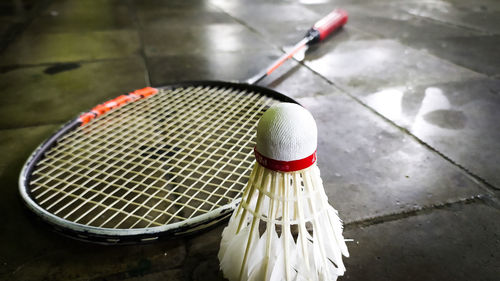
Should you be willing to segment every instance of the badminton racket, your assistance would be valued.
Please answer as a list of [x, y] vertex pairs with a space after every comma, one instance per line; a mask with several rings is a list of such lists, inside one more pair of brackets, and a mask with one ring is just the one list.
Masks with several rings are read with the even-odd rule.
[[254, 131], [258, 120], [268, 107], [279, 102], [296, 102], [290, 98], [270, 89], [253, 85], [272, 72], [285, 61], [311, 44], [323, 40], [326, 36], [346, 23], [348, 14], [341, 10], [335, 10], [310, 28], [303, 40], [262, 72], [251, 78], [245, 83], [235, 83], [216, 81], [183, 82], [156, 88], [148, 87], [123, 95], [99, 105], [71, 120], [37, 148], [28, 159], [21, 172], [19, 180], [19, 190], [25, 205], [45, 222], [63, 234], [77, 239], [104, 244], [126, 244], [153, 241], [162, 237], [186, 234], [204, 229], [227, 217], [239, 202], [241, 194], [253, 166]]

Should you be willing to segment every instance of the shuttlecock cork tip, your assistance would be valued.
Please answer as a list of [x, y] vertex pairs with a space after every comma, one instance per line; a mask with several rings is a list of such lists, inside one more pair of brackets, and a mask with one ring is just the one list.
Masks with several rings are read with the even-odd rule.
[[[280, 162], [291, 162], [310, 159], [298, 166], [300, 168], [307, 168], [306, 163], [311, 162], [309, 166], [316, 161], [317, 137], [317, 128], [316, 123], [310, 112], [298, 104], [290, 103], [281, 103], [271, 107], [264, 113], [259, 121], [257, 126], [256, 153], [257, 161], [267, 167], [261, 160], [274, 160]], [[289, 171], [298, 170], [296, 168], [279, 169], [277, 170]]]

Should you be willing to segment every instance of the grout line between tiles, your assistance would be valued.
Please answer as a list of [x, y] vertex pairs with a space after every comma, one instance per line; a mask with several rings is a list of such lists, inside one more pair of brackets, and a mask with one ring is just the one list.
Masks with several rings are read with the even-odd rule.
[[25, 125], [10, 127], [0, 127], [0, 133], [4, 131], [16, 130], [20, 129], [24, 129], [40, 127], [45, 126], [62, 126], [66, 123], [64, 122], [51, 122], [47, 123], [43, 123], [35, 124]]
[[137, 34], [138, 32], [139, 41], [140, 55], [143, 61], [145, 68], [145, 78], [146, 86], [151, 86], [151, 77], [150, 70], [147, 57], [145, 51], [145, 47], [142, 27], [140, 23], [139, 18], [137, 13], [137, 9], [135, 9], [135, 5], [130, 0], [126, 2], [128, 2], [129, 12], [131, 13], [131, 17], [134, 23]]
[[481, 194], [465, 198], [463, 198], [456, 201], [451, 202], [447, 202], [426, 206], [415, 208], [401, 212], [366, 218], [350, 222], [344, 223], [344, 228], [348, 229], [351, 228], [359, 228], [371, 226], [388, 222], [402, 220], [411, 217], [427, 214], [440, 209], [451, 209], [460, 206], [471, 204], [475, 204], [480, 203], [488, 205], [500, 210], [500, 205], [496, 202], [492, 203], [495, 199], [489, 195]]
[[71, 64], [88, 64], [106, 62], [110, 62], [128, 60], [133, 58], [137, 58], [137, 56], [126, 56], [128, 57], [108, 58], [99, 59], [85, 60], [77, 60], [58, 62], [48, 62], [29, 64], [20, 64], [4, 65], [0, 66], [0, 73], [18, 69], [34, 67], [38, 67], [58, 65]]

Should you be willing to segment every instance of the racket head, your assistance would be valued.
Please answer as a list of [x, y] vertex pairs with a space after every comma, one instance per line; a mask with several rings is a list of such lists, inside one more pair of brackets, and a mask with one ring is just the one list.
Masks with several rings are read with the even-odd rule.
[[[103, 115], [83, 126], [78, 117], [65, 124], [34, 151], [24, 165], [19, 178], [19, 192], [26, 206], [41, 219], [62, 234], [76, 239], [102, 244], [131, 244], [149, 242], [162, 238], [182, 235], [203, 230], [228, 217], [240, 201], [240, 195], [252, 168], [249, 159], [253, 162], [254, 132], [260, 115], [271, 105], [278, 102], [297, 102], [291, 98], [270, 89], [254, 85], [217, 81], [189, 81], [158, 87], [159, 93], [141, 100], [128, 103]], [[188, 139], [197, 137], [196, 132], [189, 135], [178, 134], [170, 139], [172, 132], [188, 131], [187, 126], [193, 127], [194, 117], [203, 108], [212, 112], [200, 120], [210, 118], [211, 123], [227, 125], [227, 120], [218, 120], [217, 101], [210, 102], [203, 99], [216, 98], [224, 96], [226, 114], [237, 116], [237, 121], [226, 130], [240, 130], [232, 134], [232, 141], [239, 143], [239, 131], [246, 138], [244, 148], [236, 146], [239, 150], [234, 152], [229, 144], [222, 143], [226, 150], [220, 150], [215, 143], [211, 152], [200, 151], [201, 144], [189, 151]], [[103, 130], [107, 130], [111, 133], [128, 131], [133, 133], [118, 135], [119, 140], [121, 136], [135, 139], [133, 132], [144, 134], [149, 132], [136, 131], [146, 123], [146, 130], [160, 127], [163, 122], [167, 124], [185, 124], [179, 128], [169, 128], [155, 133], [157, 139], [146, 137], [137, 141], [151, 144], [134, 150], [133, 161], [140, 161], [129, 172], [136, 173], [117, 172], [127, 168], [116, 164], [120, 161], [120, 148], [100, 148], [100, 137], [107, 138]], [[201, 164], [195, 153], [215, 155], [236, 153], [245, 167], [233, 169], [233, 174], [227, 172], [220, 161], [210, 162], [209, 156]], [[144, 169], [145, 163], [155, 163], [155, 173], [163, 173], [161, 178], [157, 176], [152, 186], [148, 187], [148, 173], [143, 175], [133, 169]], [[169, 114], [170, 119], [162, 121], [153, 120], [174, 106], [168, 106], [176, 97], [168, 98], [181, 92], [183, 100], [177, 108]], [[225, 187], [217, 187], [220, 176], [202, 185], [206, 174], [219, 173], [227, 178], [238, 178], [232, 183], [222, 182]], [[85, 142], [91, 142], [90, 148], [99, 149], [98, 159], [104, 159], [97, 170], [91, 167], [99, 160], [88, 159]], [[208, 126], [201, 134], [208, 140], [222, 141], [220, 128], [211, 132]], [[129, 216], [145, 218], [151, 216], [152, 209], [162, 219], [133, 222]], [[174, 160], [180, 152], [193, 153], [191, 162]], [[194, 198], [202, 193], [217, 198], [217, 202], [203, 203], [204, 199]], [[184, 178], [182, 167], [189, 167], [189, 173], [200, 176], [198, 180]], [[152, 116], [143, 116], [139, 103], [147, 107], [147, 112], [160, 111]], [[195, 212], [189, 204], [197, 200], [201, 202]], [[141, 124], [124, 122], [122, 117], [133, 118]], [[104, 140], [101, 145], [118, 146], [116, 142]], [[125, 174], [125, 179], [114, 179], [113, 173]], [[124, 223], [112, 226], [122, 215]], [[246, 117], [246, 107], [256, 110]], [[169, 141], [184, 144], [170, 147]], [[126, 115], [132, 108], [136, 111], [133, 115]], [[58, 162], [62, 154], [68, 159]], [[190, 115], [183, 115], [188, 110], [193, 110]], [[177, 213], [168, 208], [177, 207]], [[161, 166], [164, 162], [168, 163], [167, 168]], [[233, 175], [244, 170], [245, 174]], [[169, 205], [166, 211], [160, 207]], [[122, 186], [117, 183], [126, 181]], [[209, 163], [216, 163], [212, 168]], [[180, 216], [183, 212], [189, 215]], [[249, 133], [253, 139], [249, 141]], [[191, 208], [187, 211], [181, 208]]]

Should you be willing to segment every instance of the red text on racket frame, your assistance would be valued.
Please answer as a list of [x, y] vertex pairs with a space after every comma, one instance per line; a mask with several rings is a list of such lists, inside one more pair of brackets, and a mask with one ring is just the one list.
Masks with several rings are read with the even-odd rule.
[[125, 105], [127, 103], [131, 102], [157, 94], [159, 90], [155, 88], [149, 87], [144, 87], [146, 88], [136, 90], [128, 94], [119, 96], [102, 104], [100, 104], [91, 109], [90, 111], [79, 116], [79, 121], [81, 122], [81, 126], [85, 125], [93, 119], [107, 112], [112, 109]]

